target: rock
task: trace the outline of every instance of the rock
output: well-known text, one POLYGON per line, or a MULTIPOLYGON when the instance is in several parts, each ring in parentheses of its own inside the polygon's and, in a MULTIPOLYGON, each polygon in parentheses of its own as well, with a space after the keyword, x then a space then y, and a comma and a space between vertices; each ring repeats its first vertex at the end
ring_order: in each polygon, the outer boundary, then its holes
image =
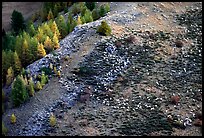
POLYGON ((196 126, 202 126, 202 120, 198 119, 196 119, 193 124, 196 126))
POLYGON ((180 99, 180 97, 178 96, 172 96, 171 99, 170 99, 173 104, 178 104, 178 103, 180 99))
POLYGON ((202 120, 202 112, 196 112, 195 115, 196 118, 202 120))
POLYGON ((175 46, 179 48, 183 47, 184 45, 184 44, 181 40, 177 40, 175 43, 175 46))

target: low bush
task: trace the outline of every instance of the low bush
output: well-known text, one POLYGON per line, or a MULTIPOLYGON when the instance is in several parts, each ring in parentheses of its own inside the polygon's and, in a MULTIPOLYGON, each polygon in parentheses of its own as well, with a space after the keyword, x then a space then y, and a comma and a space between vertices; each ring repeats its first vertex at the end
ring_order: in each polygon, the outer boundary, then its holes
POLYGON ((102 21, 100 27, 99 25, 97 29, 97 33, 98 33, 102 35, 108 36, 111 35, 111 30, 110 26, 105 22, 107 21, 102 21))

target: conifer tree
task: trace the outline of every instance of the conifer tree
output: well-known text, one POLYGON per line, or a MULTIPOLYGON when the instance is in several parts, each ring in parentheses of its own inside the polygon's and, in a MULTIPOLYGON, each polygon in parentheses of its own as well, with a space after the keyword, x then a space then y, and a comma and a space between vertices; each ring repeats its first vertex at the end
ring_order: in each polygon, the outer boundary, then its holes
POLYGON ((58 39, 60 39, 60 33, 58 29, 57 25, 55 21, 53 21, 52 24, 51 29, 54 35, 56 33, 58 39))
POLYGON ((12 89, 12 99, 14 106, 18 106, 26 101, 28 97, 28 94, 26 90, 26 86, 24 84, 24 80, 23 82, 22 77, 18 76, 17 75, 16 79, 13 84, 12 89))
POLYGON ((13 80, 14 76, 14 72, 11 66, 7 71, 6 79, 6 83, 8 87, 9 86, 13 80))
POLYGON ((109 12, 110 12, 110 4, 108 3, 105 4, 105 9, 106 13, 109 12))
POLYGON ((86 7, 91 11, 95 8, 96 2, 85 2, 86 7))
POLYGON ((51 30, 50 25, 49 27, 48 23, 44 23, 42 26, 43 31, 45 35, 46 36, 50 36, 48 37, 52 38, 54 34, 53 33, 51 30))
POLYGON ((35 92, 34 87, 34 83, 32 79, 32 76, 29 80, 29 83, 28 88, 29 94, 30 96, 34 96, 35 92))
POLYGON ((24 18, 21 13, 15 10, 14 10, 12 14, 11 20, 11 24, 12 28, 14 31, 16 35, 17 35, 26 28, 24 18))
POLYGON ((30 61, 29 60, 29 51, 28 47, 29 49, 28 43, 26 39, 25 38, 22 46, 22 59, 21 60, 23 68, 24 67, 28 65, 30 61))
POLYGON ((38 41, 36 37, 32 37, 30 40, 29 47, 29 58, 30 56, 29 60, 31 63, 35 61, 38 57, 37 56, 37 51, 38 41))
POLYGON ((100 8, 99 13, 101 17, 105 16, 106 12, 105 6, 103 5, 101 5, 100 8))
POLYGON ((16 74, 20 73, 22 67, 21 62, 16 51, 14 53, 14 73, 16 74))
POLYGON ((48 79, 44 72, 42 72, 41 81, 41 86, 43 87, 48 81, 48 79))
POLYGON ((15 50, 17 53, 21 61, 22 57, 22 51, 23 39, 22 35, 19 35, 16 37, 15 50))
POLYGON ((54 49, 58 49, 60 47, 58 37, 57 39, 57 34, 55 33, 53 37, 53 45, 54 49))
POLYGON ((100 26, 98 26, 97 31, 99 34, 109 36, 107 35, 111 35, 111 30, 110 26, 105 22, 107 21, 102 21, 100 26))
POLYGON ((51 38, 50 40, 49 36, 47 36, 45 41, 44 44, 44 45, 46 52, 47 53, 51 52, 53 50, 51 38))
POLYGON ((11 119, 11 123, 14 123, 12 124, 16 123, 16 115, 15 117, 14 112, 11 116, 10 121, 11 119))
POLYGON ((52 112, 49 119, 49 120, 51 127, 54 127, 56 124, 56 118, 53 114, 52 112))
POLYGON ((85 13, 84 18, 86 22, 86 23, 94 21, 93 20, 91 11, 87 9, 85 13))
POLYGON ((51 9, 50 8, 47 18, 47 20, 54 19, 54 17, 51 9))
POLYGON ((59 17, 58 15, 57 21, 57 25, 60 32, 62 38, 63 38, 68 34, 67 27, 64 16, 60 15, 59 17))
POLYGON ((42 87, 40 81, 37 81, 35 88, 37 92, 38 91, 42 89, 42 87))
POLYGON ((42 43, 39 43, 38 46, 38 54, 37 54, 39 58, 41 58, 45 56, 46 54, 46 52, 42 43))
POLYGON ((6 135, 8 131, 3 122, 2 123, 2 135, 5 136, 6 135))
POLYGON ((54 6, 53 13, 54 17, 57 17, 58 15, 58 7, 56 3, 54 6))
POLYGON ((78 16, 77 21, 77 25, 81 25, 82 23, 81 18, 82 17, 78 16))
POLYGON ((93 9, 92 14, 93 19, 94 21, 100 18, 100 15, 98 9, 93 9))
POLYGON ((74 18, 72 22, 70 25, 70 31, 68 32, 72 32, 73 30, 77 25, 77 22, 74 18))
POLYGON ((27 31, 32 38, 36 33, 36 30, 33 23, 31 24, 30 24, 27 30, 27 31))
POLYGON ((44 42, 43 39, 44 34, 43 29, 40 28, 42 27, 38 27, 38 31, 37 32, 36 37, 40 43, 44 42))

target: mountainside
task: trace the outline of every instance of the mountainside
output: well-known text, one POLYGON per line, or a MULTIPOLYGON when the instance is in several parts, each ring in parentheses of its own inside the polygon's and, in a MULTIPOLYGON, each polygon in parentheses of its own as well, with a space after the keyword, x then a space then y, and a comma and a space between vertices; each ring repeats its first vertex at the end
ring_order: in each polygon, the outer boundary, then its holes
MULTIPOLYGON (((3 115, 2 119, 8 129, 8 135, 42 136, 47 135, 51 136, 82 135, 94 136, 97 135, 109 135, 113 136, 124 135, 148 136, 167 135, 179 136, 180 135, 201 136, 198 113, 202 111, 202 69, 201 71, 202 45, 201 33, 202 27, 202 3, 194 2, 179 3, 167 2, 162 3, 140 2, 111 2, 111 11, 105 16, 96 21, 77 26, 70 34, 60 41, 60 48, 50 54, 28 66, 32 76, 36 75, 42 67, 48 67, 50 63, 56 65, 61 74, 60 78, 54 77, 50 78, 48 84, 26 103, 17 108, 7 110, 3 115), (102 36, 97 33, 97 26, 105 19, 112 29, 112 36, 102 36), (56 116, 57 123, 54 127, 50 127, 49 118, 52 113, 56 116), (10 124, 10 114, 15 113, 17 120, 16 124, 10 124), (191 23, 193 18, 196 18, 195 22, 191 23), (67 55, 68 60, 64 60, 67 55)), ((202 125, 202 116, 201 118, 201 127, 202 125)))

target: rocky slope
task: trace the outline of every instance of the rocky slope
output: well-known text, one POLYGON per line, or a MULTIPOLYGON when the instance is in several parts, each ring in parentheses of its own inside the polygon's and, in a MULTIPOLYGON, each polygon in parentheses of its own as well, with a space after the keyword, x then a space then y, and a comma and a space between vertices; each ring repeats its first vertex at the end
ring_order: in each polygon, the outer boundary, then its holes
POLYGON ((202 110, 202 104, 201 63, 201 46, 202 42, 200 30, 200 23, 202 15, 199 11, 202 11, 201 3, 136 3, 111 3, 111 7, 112 11, 105 17, 97 21, 79 26, 70 34, 60 42, 61 48, 55 51, 55 54, 50 54, 29 66, 28 67, 33 75, 43 66, 48 66, 50 62, 56 63, 62 72, 61 78, 52 78, 47 85, 25 104, 18 108, 6 111, 3 116, 3 120, 9 129, 9 135, 116 135, 201 135, 200 128, 193 125, 197 119, 196 114, 202 110), (111 26, 113 35, 108 37, 100 36, 96 33, 96 28, 102 20, 107 20, 111 26), (54 128, 49 125, 48 119, 52 111, 57 118, 57 124, 54 128), (191 14, 198 19, 194 26, 189 28, 184 19, 188 21, 192 18, 191 14), (195 9, 196 16, 191 13, 181 16, 180 21, 176 18, 177 14, 185 13, 187 9, 195 9), (14 112, 17 117, 17 122, 14 126, 9 123, 9 115, 14 112), (183 40, 184 47, 180 48, 175 46, 176 38, 183 40), (171 103, 171 97, 175 95, 179 96, 179 102, 171 103), (69 61, 60 60, 67 55, 71 58, 69 61), (81 68, 77 71, 73 69, 81 68))

